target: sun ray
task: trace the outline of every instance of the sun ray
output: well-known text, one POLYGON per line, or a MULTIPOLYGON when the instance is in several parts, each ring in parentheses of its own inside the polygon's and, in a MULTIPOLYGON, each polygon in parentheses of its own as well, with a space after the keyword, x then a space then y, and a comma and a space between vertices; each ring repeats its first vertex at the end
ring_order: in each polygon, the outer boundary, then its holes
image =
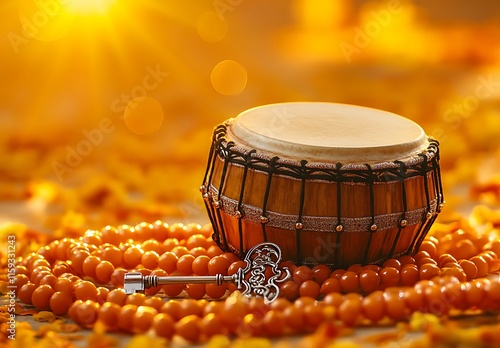
MULTIPOLYGON (((116 23, 111 22, 112 21, 106 22, 105 21, 103 29, 106 34, 106 46, 109 51, 113 53, 112 62, 116 64, 116 68, 120 71, 126 71, 130 64, 130 55, 127 47, 123 43, 123 39, 120 34, 119 25, 115 24, 117 23, 121 24, 125 20, 122 12, 116 14, 116 23)), ((119 86, 125 84, 126 78, 124 74, 114 74, 117 76, 112 76, 119 86)))
MULTIPOLYGON (((204 4, 173 0, 167 4, 149 0, 140 3, 128 0, 70 0, 62 12, 46 14, 50 20, 48 33, 34 33, 17 58, 25 69, 18 73, 12 88, 25 94, 17 111, 27 125, 23 130, 27 140, 35 134, 41 140, 45 135, 36 133, 42 124, 50 123, 50 133, 61 132, 59 137, 45 136, 47 142, 58 141, 66 142, 78 134, 83 127, 95 125, 98 119, 115 115, 110 105, 113 99, 129 92, 136 84, 141 83, 146 67, 160 64, 162 71, 175 72, 174 79, 190 90, 187 94, 195 91, 208 102, 213 91, 209 88, 211 65, 210 61, 203 66, 193 66, 193 62, 184 58, 186 49, 193 52, 194 58, 196 49, 186 46, 186 42, 181 40, 182 35, 174 34, 180 31, 197 38, 196 24, 198 16, 211 7, 204 4), (71 122, 73 132, 63 132, 71 122), (59 31, 58 37, 52 35, 59 31)), ((22 0, 31 11, 38 0, 22 0)), ((9 1, 9 8, 14 12, 16 4, 9 1)), ((20 26, 13 21, 7 27, 20 26)), ((158 97, 160 90, 150 94, 158 97)), ((214 66, 218 61, 213 53, 211 59, 215 57, 214 66)), ((206 44, 200 39, 200 45, 206 44)))

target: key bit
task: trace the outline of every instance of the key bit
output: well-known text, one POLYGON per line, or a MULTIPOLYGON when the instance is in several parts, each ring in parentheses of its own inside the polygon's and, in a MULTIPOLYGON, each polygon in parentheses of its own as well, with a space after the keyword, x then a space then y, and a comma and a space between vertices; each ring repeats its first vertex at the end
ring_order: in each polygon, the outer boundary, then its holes
POLYGON ((252 294, 263 297, 266 303, 274 301, 279 295, 279 287, 277 284, 285 281, 291 278, 290 270, 287 268, 279 269, 278 267, 281 261, 281 250, 276 244, 267 242, 255 246, 248 251, 244 260, 246 264, 245 268, 240 268, 234 275, 226 276, 220 274, 213 276, 160 276, 152 275, 144 276, 139 272, 130 272, 125 274, 124 279, 124 287, 127 294, 131 294, 137 292, 142 292, 151 287, 160 285, 179 284, 213 284, 220 285, 227 282, 235 283, 238 289, 244 294, 252 294), (266 275, 266 268, 271 268, 272 275, 268 277, 266 275))

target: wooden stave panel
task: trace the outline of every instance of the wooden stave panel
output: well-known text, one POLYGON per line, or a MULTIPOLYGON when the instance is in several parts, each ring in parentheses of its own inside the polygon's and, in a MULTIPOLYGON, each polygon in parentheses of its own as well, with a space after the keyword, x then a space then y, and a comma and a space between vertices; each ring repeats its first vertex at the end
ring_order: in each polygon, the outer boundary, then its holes
MULTIPOLYGON (((414 237, 420 232, 424 224, 421 223, 405 227, 402 231, 393 255, 389 254, 399 228, 375 231, 370 246, 366 251, 367 242, 370 232, 366 231, 346 233, 330 232, 301 231, 300 247, 302 258, 297 259, 296 231, 285 230, 271 227, 266 228, 267 236, 267 241, 279 244, 282 251, 283 260, 291 261, 298 264, 314 265, 322 262, 334 268, 345 268, 353 264, 373 264, 380 263, 390 257, 397 257, 408 253, 414 237), (340 252, 337 263, 335 257, 338 247, 334 246, 340 234, 339 244, 340 252), (364 255, 367 250, 368 255, 365 261, 364 255), (317 243, 310 243, 311 239, 317 243)), ((242 220, 243 228, 245 232, 243 250, 239 250, 239 235, 237 219, 222 212, 221 214, 228 245, 227 250, 237 254, 244 253, 253 246, 265 241, 262 232, 262 225, 242 220)), ((222 243, 218 244, 223 247, 222 243)))
MULTIPOLYGON (((340 244, 343 250, 339 256, 339 262, 335 263, 331 256, 324 262, 334 267, 342 267, 355 263, 364 263, 365 259, 360 257, 365 251, 369 254, 367 261, 371 263, 387 258, 399 228, 393 228, 385 230, 378 230, 373 234, 370 247, 366 249, 370 232, 354 232, 342 233, 340 244), (380 246, 377 239, 386 240, 380 246), (392 244, 390 249, 384 244, 392 244)), ((321 238, 320 234, 326 232, 301 231, 300 245, 302 258, 297 259, 295 231, 266 227, 268 240, 275 242, 281 246, 284 258, 299 263, 303 263, 309 259, 314 259, 314 251, 316 247, 306 240, 321 238)), ((402 200, 388 200, 386 196, 396 191, 396 196, 401 196, 401 181, 391 183, 378 183, 374 185, 375 201, 375 215, 394 213, 402 213, 402 200), (384 210, 380 202, 386 203, 390 201, 389 207, 384 210)), ((257 206, 259 200, 263 201, 264 192, 267 181, 267 174, 253 169, 248 169, 242 203, 257 206)), ((346 215, 346 209, 351 212, 355 210, 343 208, 347 205, 349 207, 360 201, 369 202, 366 196, 369 192, 368 185, 358 184, 342 184, 343 206, 342 217, 350 217, 367 216, 367 206, 357 215, 346 215), (350 202, 344 198, 353 192, 357 192, 358 196, 350 202), (364 197, 360 199, 359 192, 363 193, 364 197)), ((397 244, 393 254, 398 255, 413 251, 418 245, 413 242, 416 237, 427 232, 422 230, 428 225, 423 216, 422 223, 406 226, 400 234, 400 239, 397 244)), ((239 200, 242 184, 243 167, 228 162, 225 182, 221 195, 226 196, 235 200, 239 200)), ((407 199, 407 211, 426 207, 424 184, 424 177, 417 177, 405 179, 405 185, 407 197, 418 197, 415 199, 407 199)), ((221 212, 222 222, 219 228, 220 232, 225 234, 230 250, 242 254, 239 245, 239 234, 238 219, 221 212)), ((336 184, 329 182, 319 182, 307 181, 305 202, 304 215, 316 215, 315 206, 308 202, 320 202, 317 198, 308 196, 308 188, 318 186, 315 191, 326 192, 333 187, 333 211, 336 211, 336 184)), ((244 235, 243 252, 252 246, 264 241, 262 230, 262 225, 249 222, 242 218, 241 224, 244 235)), ((276 181, 283 183, 291 188, 288 192, 298 200, 301 181, 290 178, 274 176, 272 188, 277 189, 276 181)), ((213 168, 212 185, 218 190, 224 164, 223 160, 218 155, 213 168)), ((434 170, 427 173, 430 196, 431 200, 437 198, 438 190, 434 170)), ((290 199, 270 194, 270 201, 285 202, 290 199)), ((275 211, 275 206, 271 202, 267 207, 267 211, 275 211)), ((288 210, 289 214, 297 214, 298 208, 288 210)), ((221 241, 218 245, 225 247, 221 241)), ((282 192, 283 188, 277 191, 282 192)))
MULTIPOLYGON (((325 182, 306 180, 304 215, 315 216, 337 216, 337 185, 333 182, 325 182), (325 195, 331 197, 331 205, 321 204, 322 200, 318 199, 317 195, 325 195)), ((293 215, 299 212, 299 200, 301 188, 301 181, 297 179, 275 175, 272 179, 272 183, 266 210, 293 215), (285 205, 282 202, 289 202, 294 200, 297 204, 285 205)), ((371 216, 369 188, 367 184, 359 183, 354 184, 342 183, 341 188, 342 205, 341 216, 354 218, 358 217, 371 216), (359 201, 368 203, 360 207, 359 201)), ((403 210, 401 181, 396 181, 387 183, 374 183, 374 215, 380 215, 394 213, 401 213, 403 210), (396 199, 390 199, 390 194, 396 199)), ((243 204, 261 208, 263 203, 268 174, 254 169, 248 169, 243 199, 243 204)), ((417 176, 405 179, 407 206, 408 211, 426 207, 426 202, 423 176, 417 176)), ((229 162, 222 195, 235 200, 239 200, 243 173, 243 167, 229 162)), ((220 185, 223 164, 223 160, 218 157, 215 163, 212 185, 218 189, 220 185)), ((431 201, 437 198, 437 189, 432 170, 427 175, 431 201)))

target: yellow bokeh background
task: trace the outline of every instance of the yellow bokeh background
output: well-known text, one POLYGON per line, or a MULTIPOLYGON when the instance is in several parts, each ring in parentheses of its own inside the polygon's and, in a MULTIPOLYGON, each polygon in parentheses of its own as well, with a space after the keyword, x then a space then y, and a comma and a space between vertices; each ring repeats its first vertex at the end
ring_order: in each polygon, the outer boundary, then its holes
POLYGON ((289 101, 324 101, 357 104, 395 112, 419 122, 428 134, 441 140, 443 174, 450 207, 440 219, 449 219, 472 200, 497 205, 499 194, 500 144, 500 5, 493 0, 467 1, 416 1, 306 0, 280 1, 250 0, 142 1, 120 0, 4 0, 0 5, 0 156, 0 219, 31 219, 39 229, 100 227, 106 224, 179 219, 206 221, 198 190, 204 171, 213 127, 224 120, 257 105, 289 101))

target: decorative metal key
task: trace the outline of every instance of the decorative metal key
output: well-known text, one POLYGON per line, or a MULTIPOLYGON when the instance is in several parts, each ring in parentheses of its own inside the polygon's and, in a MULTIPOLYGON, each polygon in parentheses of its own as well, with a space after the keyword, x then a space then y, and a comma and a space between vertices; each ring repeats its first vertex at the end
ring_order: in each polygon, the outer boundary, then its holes
POLYGON ((220 285, 225 282, 234 282, 239 290, 244 294, 252 294, 263 297, 265 302, 269 303, 275 300, 279 294, 279 288, 278 283, 288 280, 291 276, 290 271, 287 267, 280 269, 278 267, 281 260, 281 251, 279 247, 273 243, 266 242, 252 247, 248 252, 244 260, 246 264, 245 268, 240 268, 237 273, 231 276, 224 276, 220 274, 213 276, 167 276, 161 277, 155 275, 145 276, 138 272, 130 272, 125 274, 124 279, 124 287, 127 294, 131 294, 135 292, 142 292, 146 289, 157 285, 180 284, 215 284, 220 285), (272 275, 267 279, 266 272, 267 267, 271 269, 272 275))

